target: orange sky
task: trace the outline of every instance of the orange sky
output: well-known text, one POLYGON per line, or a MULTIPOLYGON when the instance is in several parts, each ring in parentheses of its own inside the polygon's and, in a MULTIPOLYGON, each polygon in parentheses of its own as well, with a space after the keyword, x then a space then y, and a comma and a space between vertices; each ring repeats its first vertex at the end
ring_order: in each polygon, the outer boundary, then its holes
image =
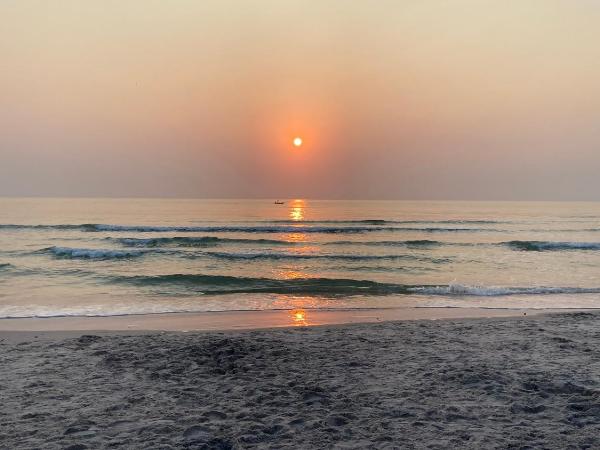
POLYGON ((431 0, 362 2, 301 0, 226 1, 158 0, 51 1, 7 0, 0 5, 0 195, 244 197, 531 199, 598 199, 600 88, 600 5, 590 0, 454 1, 431 0), (295 151, 291 139, 302 135, 305 145, 295 151))

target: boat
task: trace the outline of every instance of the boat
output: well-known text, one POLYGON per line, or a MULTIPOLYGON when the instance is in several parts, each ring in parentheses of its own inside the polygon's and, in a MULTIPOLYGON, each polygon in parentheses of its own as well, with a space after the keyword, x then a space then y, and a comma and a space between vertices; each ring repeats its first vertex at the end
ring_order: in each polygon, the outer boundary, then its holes
POLYGON ((277 200, 273 203, 278 205, 282 205, 286 202, 277 200))

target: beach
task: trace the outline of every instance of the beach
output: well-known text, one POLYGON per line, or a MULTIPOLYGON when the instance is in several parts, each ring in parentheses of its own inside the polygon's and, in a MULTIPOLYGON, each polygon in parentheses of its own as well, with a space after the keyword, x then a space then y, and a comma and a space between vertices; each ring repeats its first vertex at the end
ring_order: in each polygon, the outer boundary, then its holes
POLYGON ((0 447, 9 449, 160 448, 192 448, 215 449, 242 448, 591 448, 596 446, 600 423, 600 352, 599 313, 572 312, 512 317, 431 320, 415 320, 237 331, 175 332, 133 330, 93 332, 4 331, 0 333, 0 385, 4 405, 0 413, 0 447))
POLYGON ((126 1, 20 0, 0 3, 0 450, 485 449, 600 449, 600 131, 600 1, 530 0, 508 2, 446 1, 126 1))

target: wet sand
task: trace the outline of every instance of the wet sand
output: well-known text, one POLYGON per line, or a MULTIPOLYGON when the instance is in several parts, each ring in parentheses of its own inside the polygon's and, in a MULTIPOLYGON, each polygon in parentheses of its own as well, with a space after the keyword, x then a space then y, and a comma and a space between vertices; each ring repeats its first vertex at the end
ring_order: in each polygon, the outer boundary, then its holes
POLYGON ((51 333, 0 333, 0 389, 3 405, 0 411, 0 447, 13 449, 170 448, 223 449, 234 448, 507 448, 592 448, 598 445, 600 421, 600 313, 576 312, 513 318, 426 320, 226 332, 157 332, 51 333))
POLYGON ((238 311, 195 313, 155 314, 99 317, 67 317, 8 319, 0 319, 0 331, 52 331, 75 330, 83 331, 104 330, 148 330, 181 331, 235 330, 300 326, 308 326, 405 320, 492 317, 518 316, 556 312, 561 310, 510 309, 457 308, 386 308, 386 309, 314 310, 306 309, 259 311, 238 311))

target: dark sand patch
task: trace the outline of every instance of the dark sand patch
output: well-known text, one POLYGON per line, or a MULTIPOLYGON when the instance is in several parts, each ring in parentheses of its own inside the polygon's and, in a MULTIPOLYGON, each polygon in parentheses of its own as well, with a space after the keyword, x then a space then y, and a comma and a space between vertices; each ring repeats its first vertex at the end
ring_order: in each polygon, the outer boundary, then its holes
POLYGON ((153 448, 225 449, 234 448, 528 448, 597 448, 600 423, 600 315, 595 313, 573 313, 523 318, 401 322, 239 332, 123 334, 105 334, 18 342, 0 338, 0 448, 14 449, 153 448))

